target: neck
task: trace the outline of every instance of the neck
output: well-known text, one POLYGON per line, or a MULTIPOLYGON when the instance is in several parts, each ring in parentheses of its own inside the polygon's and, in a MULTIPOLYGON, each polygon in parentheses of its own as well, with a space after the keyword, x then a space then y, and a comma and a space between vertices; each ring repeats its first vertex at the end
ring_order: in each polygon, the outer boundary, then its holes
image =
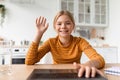
POLYGON ((70 43, 70 36, 66 37, 59 37, 59 39, 62 45, 64 46, 68 46, 70 43))

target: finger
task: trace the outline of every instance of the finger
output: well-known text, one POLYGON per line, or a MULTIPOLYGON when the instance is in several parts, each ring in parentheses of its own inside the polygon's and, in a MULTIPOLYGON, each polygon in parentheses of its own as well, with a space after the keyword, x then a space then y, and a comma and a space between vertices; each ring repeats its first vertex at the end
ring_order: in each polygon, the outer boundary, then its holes
POLYGON ((80 64, 78 64, 75 62, 74 61, 73 66, 75 66, 76 69, 79 69, 80 68, 80 64))
POLYGON ((41 17, 40 20, 40 24, 43 24, 44 18, 45 17, 41 17))
POLYGON ((38 19, 38 20, 39 25, 42 18, 42 16, 41 15, 38 19))
POLYGON ((49 24, 47 24, 49 23, 45 24, 46 30, 48 28, 49 24))
POLYGON ((36 24, 38 24, 38 18, 36 18, 36 24))
POLYGON ((82 77, 84 75, 85 69, 86 68, 82 67, 78 70, 78 77, 82 77))
POLYGON ((38 26, 40 24, 41 16, 40 17, 36 19, 36 25, 38 26))
POLYGON ((85 77, 88 78, 90 77, 91 69, 89 66, 86 66, 85 69, 85 77))
POLYGON ((38 25, 40 23, 42 16, 40 16, 37 21, 38 25))
POLYGON ((45 27, 46 22, 46 18, 43 18, 43 24, 45 27))
POLYGON ((96 68, 92 67, 91 70, 92 70, 91 73, 91 77, 95 77, 96 73, 96 68))
POLYGON ((74 62, 73 61, 73 65, 76 65, 78 63, 74 62))
POLYGON ((85 71, 85 67, 81 65, 76 63, 75 61, 73 64, 76 68, 77 70, 78 68, 78 77, 82 77, 83 76, 85 71))

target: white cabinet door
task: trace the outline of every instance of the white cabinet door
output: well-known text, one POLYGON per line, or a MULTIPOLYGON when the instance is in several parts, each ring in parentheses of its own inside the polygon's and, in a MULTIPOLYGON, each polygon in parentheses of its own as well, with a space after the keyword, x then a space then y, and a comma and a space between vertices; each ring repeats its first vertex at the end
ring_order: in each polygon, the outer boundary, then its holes
POLYGON ((108 25, 108 0, 60 0, 60 9, 62 10, 66 10, 70 11, 73 15, 75 19, 76 23, 76 25, 81 26, 89 26, 94 27, 92 26, 99 27, 107 27, 108 25))
POLYGON ((101 54, 104 58, 106 62, 107 63, 118 63, 118 51, 117 47, 108 47, 110 48, 107 47, 105 48, 95 48, 99 54, 101 54))
POLYGON ((52 56, 50 52, 49 52, 36 64, 53 64, 53 61, 52 56))
MULTIPOLYGON (((118 63, 118 51, 117 47, 106 47, 104 48, 98 47, 96 48, 95 48, 98 53, 102 56, 104 57, 102 58, 104 58, 106 63, 118 63)), ((83 63, 89 60, 83 52, 83 54, 81 59, 81 63, 83 63)))

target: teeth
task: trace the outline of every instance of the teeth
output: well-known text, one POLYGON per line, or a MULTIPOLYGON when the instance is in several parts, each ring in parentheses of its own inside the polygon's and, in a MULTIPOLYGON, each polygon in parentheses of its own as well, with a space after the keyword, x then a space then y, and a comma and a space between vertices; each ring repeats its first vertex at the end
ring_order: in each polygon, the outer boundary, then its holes
POLYGON ((62 32, 69 32, 67 31, 59 31, 62 32))
POLYGON ((65 32, 69 32, 67 31, 59 31, 64 33, 65 32))

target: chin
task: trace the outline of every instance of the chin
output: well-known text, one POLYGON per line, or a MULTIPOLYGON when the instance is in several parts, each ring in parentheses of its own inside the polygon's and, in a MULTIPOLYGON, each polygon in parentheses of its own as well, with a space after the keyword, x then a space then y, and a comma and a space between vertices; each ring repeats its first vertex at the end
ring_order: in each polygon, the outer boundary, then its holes
POLYGON ((63 35, 59 35, 62 37, 67 37, 71 35, 66 34, 68 35, 65 34, 63 35))

